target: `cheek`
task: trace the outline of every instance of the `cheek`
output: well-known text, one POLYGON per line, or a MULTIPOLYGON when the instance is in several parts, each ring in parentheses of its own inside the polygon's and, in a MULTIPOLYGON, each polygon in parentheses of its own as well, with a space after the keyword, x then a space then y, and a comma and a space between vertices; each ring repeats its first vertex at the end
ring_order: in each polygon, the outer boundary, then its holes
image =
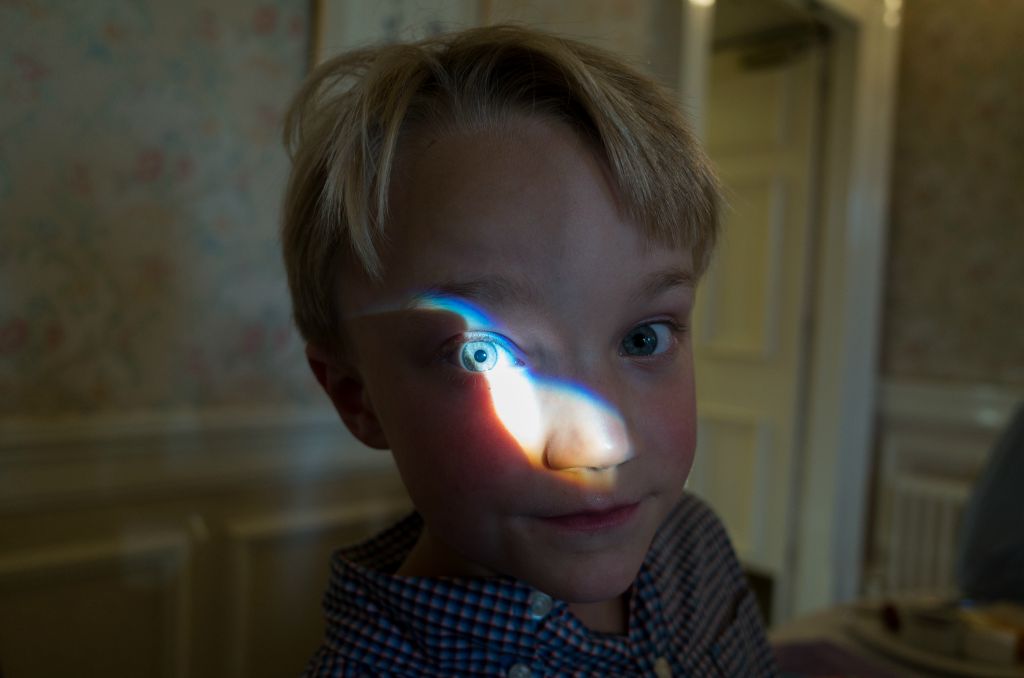
POLYGON ((658 465, 667 471, 671 469, 685 478, 693 462, 696 444, 696 414, 694 389, 691 378, 650 391, 646 400, 645 414, 638 412, 639 429, 638 442, 642 452, 657 457, 658 465))
POLYGON ((478 496, 497 498, 518 485, 519 480, 531 472, 531 466, 522 450, 495 415, 489 392, 481 384, 451 386, 442 396, 434 390, 410 401, 411 407, 397 418, 401 435, 393 444, 392 451, 414 500, 430 504, 456 495, 469 501, 478 496))

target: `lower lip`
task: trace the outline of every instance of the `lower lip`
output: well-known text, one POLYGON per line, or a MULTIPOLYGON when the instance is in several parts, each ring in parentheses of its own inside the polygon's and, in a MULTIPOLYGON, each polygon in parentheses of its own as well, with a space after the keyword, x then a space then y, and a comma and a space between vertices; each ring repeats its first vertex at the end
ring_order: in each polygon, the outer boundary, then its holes
POLYGON ((634 516, 639 506, 639 502, 600 512, 588 512, 543 518, 544 522, 566 530, 584 532, 605 530, 617 527, 626 523, 634 516))

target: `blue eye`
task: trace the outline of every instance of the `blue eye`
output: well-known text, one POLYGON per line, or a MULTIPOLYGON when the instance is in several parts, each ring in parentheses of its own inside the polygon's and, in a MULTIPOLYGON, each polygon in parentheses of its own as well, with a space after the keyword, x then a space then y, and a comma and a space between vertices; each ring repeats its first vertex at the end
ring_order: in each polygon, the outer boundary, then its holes
POLYGON ((673 338, 672 329, 667 323, 660 322, 658 323, 646 323, 633 328, 624 338, 621 344, 622 354, 629 356, 643 357, 661 354, 671 347, 673 338))
POLYGON ((500 339, 495 335, 484 335, 482 336, 475 336, 462 344, 458 349, 458 364, 464 369, 471 372, 488 372, 500 367, 522 367, 524 363, 516 354, 506 341, 500 339))
POLYGON ((497 348, 494 343, 486 341, 471 341, 462 346, 460 354, 460 363, 466 370, 474 372, 484 372, 492 370, 497 364, 499 356, 497 348))

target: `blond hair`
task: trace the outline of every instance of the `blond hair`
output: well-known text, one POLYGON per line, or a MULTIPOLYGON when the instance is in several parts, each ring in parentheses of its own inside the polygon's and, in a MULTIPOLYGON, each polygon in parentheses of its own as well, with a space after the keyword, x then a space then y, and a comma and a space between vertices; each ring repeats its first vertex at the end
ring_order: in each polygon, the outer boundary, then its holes
POLYGON ((357 50, 332 58, 315 69, 295 97, 286 117, 284 139, 294 165, 285 198, 282 241, 296 324, 306 340, 325 349, 340 346, 339 265, 347 249, 372 279, 384 276, 379 249, 387 224, 389 183, 402 140, 420 130, 454 131, 484 127, 499 128, 514 116, 539 116, 564 122, 587 139, 606 162, 626 212, 654 242, 692 250, 697 275, 705 269, 716 238, 719 189, 715 174, 668 92, 612 54, 589 45, 521 27, 491 25, 409 44, 392 44, 357 50))

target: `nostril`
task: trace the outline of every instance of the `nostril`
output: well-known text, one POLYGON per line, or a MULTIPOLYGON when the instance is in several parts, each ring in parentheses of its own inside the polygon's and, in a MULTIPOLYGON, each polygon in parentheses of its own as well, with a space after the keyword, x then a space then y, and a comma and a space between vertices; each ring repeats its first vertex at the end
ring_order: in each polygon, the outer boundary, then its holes
POLYGON ((584 424, 562 420, 548 434, 544 451, 545 462, 548 467, 561 470, 574 469, 591 472, 602 472, 620 465, 633 456, 627 437, 619 422, 609 421, 607 417, 601 422, 588 421, 584 424))

